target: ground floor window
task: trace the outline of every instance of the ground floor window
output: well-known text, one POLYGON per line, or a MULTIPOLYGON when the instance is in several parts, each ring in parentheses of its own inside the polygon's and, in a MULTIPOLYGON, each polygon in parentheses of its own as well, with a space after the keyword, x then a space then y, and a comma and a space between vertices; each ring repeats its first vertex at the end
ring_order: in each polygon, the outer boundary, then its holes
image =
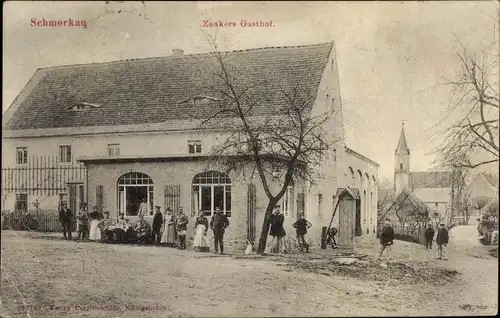
POLYGON ((28 208, 28 194, 24 193, 20 193, 22 194, 16 194, 15 201, 15 211, 18 212, 27 212, 28 208))
POLYGON ((127 216, 135 216, 138 214, 141 203, 146 202, 147 205, 148 215, 153 215, 154 197, 154 186, 153 181, 147 174, 136 172, 131 172, 121 176, 118 180, 118 207, 119 213, 123 213, 127 216))
POLYGON ((192 201, 193 205, 192 207, 195 212, 201 211, 207 216, 211 216, 217 208, 225 212, 229 218, 231 215, 231 180, 226 174, 215 171, 209 171, 198 174, 194 177, 192 185, 192 201))

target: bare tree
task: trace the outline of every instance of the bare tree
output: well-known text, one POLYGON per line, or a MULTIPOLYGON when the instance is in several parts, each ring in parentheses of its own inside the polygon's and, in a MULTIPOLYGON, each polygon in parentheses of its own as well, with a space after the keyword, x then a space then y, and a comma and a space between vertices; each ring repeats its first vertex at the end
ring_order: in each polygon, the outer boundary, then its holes
MULTIPOLYGON (((438 154, 437 160, 449 166, 475 168, 487 164, 499 162, 499 81, 499 58, 498 39, 495 33, 493 44, 476 53, 469 50, 460 42, 460 50, 457 54, 460 65, 456 75, 453 79, 445 80, 443 84, 452 87, 448 116, 450 117, 456 113, 460 114, 461 118, 453 124, 440 131, 439 135, 444 136, 444 140, 436 150, 438 154)), ((495 30, 497 29, 498 15, 495 19, 495 30)))
POLYGON ((402 232, 401 234, 408 234, 413 235, 416 231, 420 229, 420 225, 427 222, 429 219, 429 215, 430 209, 426 205, 421 202, 417 200, 412 196, 410 191, 406 190, 398 195, 387 210, 388 211, 393 211, 399 221, 402 232))
POLYGON ((217 96, 218 101, 208 119, 204 120, 202 125, 220 124, 226 121, 230 122, 229 136, 223 136, 212 149, 213 157, 228 171, 235 171, 243 173, 250 171, 250 176, 257 174, 268 200, 257 253, 264 253, 270 224, 270 217, 275 206, 283 196, 290 185, 299 180, 313 184, 318 181, 318 168, 325 160, 333 142, 325 128, 331 117, 331 112, 314 114, 312 108, 317 93, 307 89, 307 79, 275 78, 271 81, 266 78, 264 69, 259 71, 261 77, 257 84, 242 80, 246 77, 245 69, 252 66, 242 65, 237 53, 219 52, 214 37, 207 36, 213 51, 212 53, 216 66, 213 70, 213 80, 208 89, 217 96), (271 97, 279 99, 280 105, 273 116, 258 116, 258 110, 268 106, 271 97))
POLYGON ((475 210, 479 211, 480 214, 482 210, 485 207, 488 202, 488 198, 478 197, 472 200, 472 206, 475 210))
POLYGON ((452 168, 452 178, 451 182, 452 192, 452 205, 451 210, 452 216, 463 216, 467 225, 469 216, 469 207, 471 206, 470 195, 467 183, 467 179, 469 175, 470 168, 465 167, 458 165, 454 165, 452 168))

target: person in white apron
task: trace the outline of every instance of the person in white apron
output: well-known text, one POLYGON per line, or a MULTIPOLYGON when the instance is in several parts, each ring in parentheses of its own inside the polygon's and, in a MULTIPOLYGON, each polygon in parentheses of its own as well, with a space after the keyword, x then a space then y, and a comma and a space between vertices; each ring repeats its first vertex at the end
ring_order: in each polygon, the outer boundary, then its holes
POLYGON ((94 205, 93 210, 89 215, 90 219, 90 226, 89 239, 92 241, 100 241, 101 239, 101 231, 99 227, 100 219, 100 214, 98 211, 98 207, 94 205))
POLYGON ((203 212, 200 212, 199 215, 196 220, 195 224, 195 228, 196 232, 193 244, 195 251, 200 252, 208 252, 209 250, 208 244, 206 238, 208 227, 208 219, 204 216, 203 212))

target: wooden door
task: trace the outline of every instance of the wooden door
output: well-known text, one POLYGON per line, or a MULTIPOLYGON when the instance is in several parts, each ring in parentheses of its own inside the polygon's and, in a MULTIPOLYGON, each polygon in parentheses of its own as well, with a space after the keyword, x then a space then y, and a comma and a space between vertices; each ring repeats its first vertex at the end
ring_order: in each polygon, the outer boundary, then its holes
POLYGON ((339 225, 338 234, 339 244, 346 245, 351 245, 354 243, 355 225, 355 218, 356 200, 352 199, 353 198, 348 195, 339 198, 339 225))

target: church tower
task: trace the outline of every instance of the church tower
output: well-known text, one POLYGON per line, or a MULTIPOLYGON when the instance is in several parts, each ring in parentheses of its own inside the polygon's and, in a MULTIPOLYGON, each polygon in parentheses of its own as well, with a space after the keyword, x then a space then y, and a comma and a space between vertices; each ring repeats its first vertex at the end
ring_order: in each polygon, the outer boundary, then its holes
POLYGON ((403 122, 402 127, 401 135, 397 147, 395 151, 395 161, 394 184, 394 189, 397 195, 404 189, 408 189, 409 182, 410 166, 410 150, 407 145, 404 130, 404 124, 403 122))

